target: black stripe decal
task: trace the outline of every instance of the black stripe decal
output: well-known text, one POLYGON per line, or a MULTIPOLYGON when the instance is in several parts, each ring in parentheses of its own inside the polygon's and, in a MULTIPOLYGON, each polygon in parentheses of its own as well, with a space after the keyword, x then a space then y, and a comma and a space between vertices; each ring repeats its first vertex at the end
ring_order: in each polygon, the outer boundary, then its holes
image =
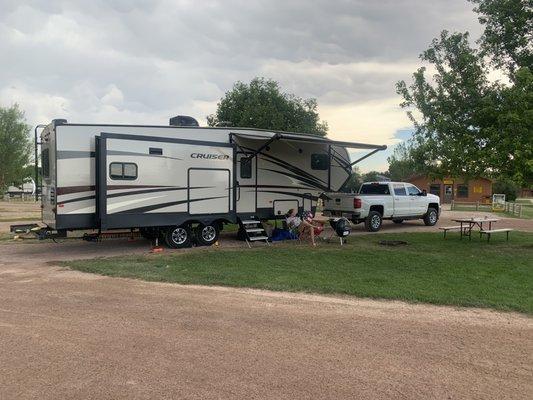
POLYGON ((280 191, 273 191, 261 190, 257 192, 260 193, 271 193, 288 195, 305 199, 308 199, 316 201, 320 198, 319 197, 311 195, 312 194, 303 194, 290 192, 280 191))
POLYGON ((132 209, 125 210, 113 214, 122 214, 139 213, 143 213, 171 206, 201 201, 208 200, 226 198, 229 196, 218 196, 220 197, 203 198, 199 199, 187 200, 174 201, 174 202, 161 203, 149 206, 140 207, 132 209))
MULTIPOLYGON (((120 197, 139 194, 150 193, 162 192, 171 191, 176 191, 187 190, 187 187, 177 188, 150 189, 126 192, 108 194, 105 198, 111 198, 120 197)), ((82 201, 86 200, 95 199, 95 194, 90 196, 86 196, 78 198, 62 201, 58 201, 58 204, 64 204, 82 201)), ((211 188, 213 187, 192 187, 189 189, 202 189, 211 188)))

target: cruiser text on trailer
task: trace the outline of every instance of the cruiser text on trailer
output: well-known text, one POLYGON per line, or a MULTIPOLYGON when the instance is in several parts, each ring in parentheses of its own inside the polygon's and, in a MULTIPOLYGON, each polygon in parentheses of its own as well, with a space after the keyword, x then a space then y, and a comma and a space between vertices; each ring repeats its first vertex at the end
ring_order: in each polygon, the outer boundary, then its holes
MULTIPOLYGON (((367 149, 372 150, 367 156, 385 148, 386 146, 334 141, 319 136, 241 128, 200 128, 190 116, 195 126, 155 126, 78 124, 56 119, 44 127, 41 133, 42 201, 42 220, 49 230, 65 235, 68 230, 94 229, 101 230, 139 228, 144 236, 163 236, 170 247, 188 247, 195 233, 199 243, 206 245, 213 244, 223 223, 239 223, 246 219, 269 219, 279 217, 291 208, 315 210, 318 197, 324 192, 339 190, 349 177, 354 163, 350 159, 347 148, 367 149)), ((174 118, 170 122, 184 119, 174 118)))

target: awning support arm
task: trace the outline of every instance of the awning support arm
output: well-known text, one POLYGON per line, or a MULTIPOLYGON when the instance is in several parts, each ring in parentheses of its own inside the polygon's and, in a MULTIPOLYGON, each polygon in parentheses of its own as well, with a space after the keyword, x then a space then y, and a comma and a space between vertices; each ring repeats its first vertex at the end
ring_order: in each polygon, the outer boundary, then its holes
POLYGON ((378 148, 365 155, 354 161, 350 164, 350 167, 352 167, 356 164, 365 159, 371 156, 379 151, 384 150, 384 148, 378 148))
POLYGON ((277 133, 268 140, 260 147, 254 151, 253 150, 252 154, 248 155, 247 158, 251 159, 261 152, 264 149, 273 142, 282 138, 282 135, 279 133, 277 133))

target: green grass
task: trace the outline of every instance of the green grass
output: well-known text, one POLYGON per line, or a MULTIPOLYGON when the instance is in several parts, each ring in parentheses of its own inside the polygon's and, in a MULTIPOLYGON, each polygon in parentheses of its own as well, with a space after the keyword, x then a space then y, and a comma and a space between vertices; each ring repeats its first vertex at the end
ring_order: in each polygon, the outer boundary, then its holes
POLYGON ((42 218, 40 217, 42 216, 38 215, 34 217, 2 217, 0 218, 0 222, 9 222, 14 221, 12 222, 21 221, 38 221, 42 218))
POLYGON ((194 252, 108 258, 63 262, 62 264, 76 270, 117 277, 137 278, 152 281, 258 288, 279 291, 325 293, 463 306, 489 307, 502 310, 514 310, 533 314, 533 235, 514 231, 508 244, 502 236, 493 236, 490 243, 477 239, 460 241, 457 235, 450 234, 445 241, 440 234, 423 233, 362 235, 351 238, 348 245, 341 247, 337 244, 322 244, 317 248, 289 244, 249 250, 202 249, 194 252), (406 247, 388 247, 377 245, 380 239, 401 239, 410 242, 406 247))

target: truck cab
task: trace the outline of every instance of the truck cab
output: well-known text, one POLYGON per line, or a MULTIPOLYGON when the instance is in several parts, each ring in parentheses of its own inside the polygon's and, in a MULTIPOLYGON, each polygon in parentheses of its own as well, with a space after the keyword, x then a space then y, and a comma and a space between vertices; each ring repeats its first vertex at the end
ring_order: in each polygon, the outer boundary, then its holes
POLYGON ((439 197, 421 190, 412 184, 404 182, 380 182, 364 182, 357 193, 325 193, 324 208, 323 215, 328 216, 343 216, 355 223, 364 222, 367 230, 374 232, 380 230, 383 220, 387 219, 399 224, 405 220, 416 219, 423 219, 426 226, 432 226, 437 223, 441 210, 439 197))

